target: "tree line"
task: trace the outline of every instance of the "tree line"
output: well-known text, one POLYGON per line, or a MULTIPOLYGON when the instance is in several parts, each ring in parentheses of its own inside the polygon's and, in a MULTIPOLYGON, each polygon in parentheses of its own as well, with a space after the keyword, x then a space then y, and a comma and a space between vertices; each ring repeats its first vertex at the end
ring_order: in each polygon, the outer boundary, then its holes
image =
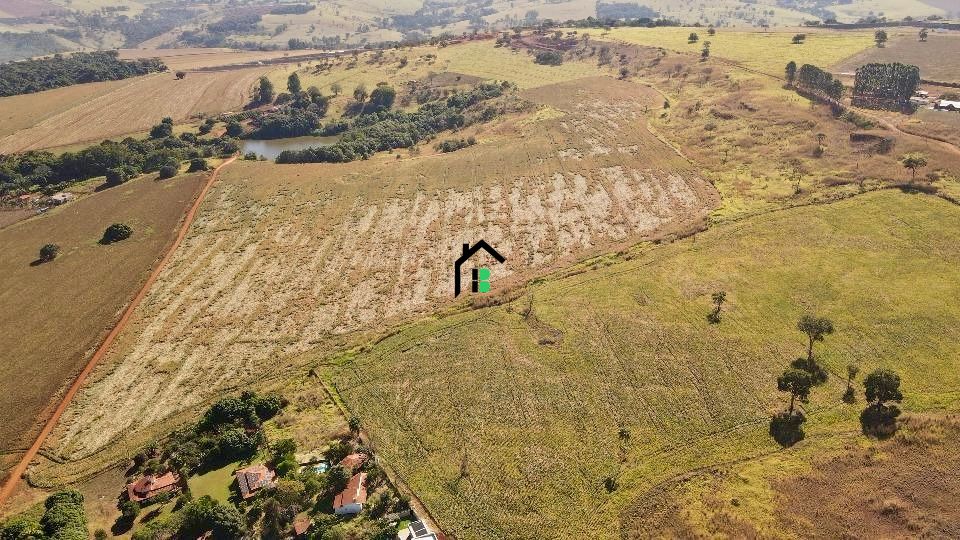
POLYGON ((495 107, 479 108, 468 115, 468 110, 484 102, 501 96, 510 87, 509 83, 480 83, 469 91, 455 94, 444 100, 433 101, 423 105, 415 113, 384 109, 361 115, 350 121, 343 121, 326 126, 321 132, 326 135, 342 133, 341 141, 329 146, 282 152, 277 158, 276 163, 333 162, 339 163, 368 158, 377 152, 401 148, 408 148, 443 131, 460 128, 477 121, 488 121, 501 112, 495 107))
POLYGON ((117 51, 97 51, 95 52, 80 52, 67 55, 58 54, 48 58, 15 62, 0 65, 0 96, 8 96, 38 92, 54 88, 83 83, 123 79, 155 72, 165 71, 167 67, 158 59, 120 60, 117 51))
POLYGON ((203 170, 203 158, 230 155, 239 149, 236 141, 230 137, 204 138, 189 132, 174 137, 172 120, 167 117, 151 129, 150 137, 142 140, 128 137, 119 142, 108 140, 96 145, 74 152, 66 152, 59 155, 46 151, 34 151, 0 156, 0 195, 38 190, 51 193, 62 189, 73 183, 105 175, 108 185, 120 184, 141 173, 159 171, 162 177, 172 177, 179 171, 180 163, 191 159, 191 170, 203 170))

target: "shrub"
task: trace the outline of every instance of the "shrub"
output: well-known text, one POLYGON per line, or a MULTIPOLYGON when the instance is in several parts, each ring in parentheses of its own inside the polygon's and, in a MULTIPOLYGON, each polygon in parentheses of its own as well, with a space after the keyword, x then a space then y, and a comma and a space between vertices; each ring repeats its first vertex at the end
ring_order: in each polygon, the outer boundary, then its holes
POLYGON ((881 439, 890 438, 897 431, 896 420, 901 413, 900 409, 895 405, 882 405, 878 403, 873 403, 863 410, 860 417, 862 432, 866 435, 881 439))
POLYGON ((133 232, 132 228, 128 225, 121 223, 116 223, 109 226, 105 231, 101 240, 101 244, 109 244, 115 242, 124 240, 130 237, 133 232))
POLYGON ((253 152, 247 152, 243 157, 244 160, 255 161, 258 159, 257 153, 253 152))
POLYGON ((137 170, 131 166, 127 165, 122 165, 118 167, 107 169, 105 176, 107 185, 112 186, 116 186, 126 182, 137 174, 137 170))
POLYGON ((541 51, 536 54, 534 62, 541 65, 546 65, 557 66, 562 64, 563 60, 562 54, 556 51, 541 51))
POLYGON ((168 179, 174 177, 178 174, 179 170, 179 164, 166 164, 159 169, 159 179, 168 179))
POLYGON ((51 244, 46 244, 40 248, 39 255, 40 261, 44 262, 48 262, 54 260, 59 254, 61 250, 60 246, 56 244, 50 243, 51 244))
POLYGON ((207 162, 204 158, 195 158, 190 160, 190 165, 187 172, 194 172, 205 171, 209 169, 209 166, 207 162))

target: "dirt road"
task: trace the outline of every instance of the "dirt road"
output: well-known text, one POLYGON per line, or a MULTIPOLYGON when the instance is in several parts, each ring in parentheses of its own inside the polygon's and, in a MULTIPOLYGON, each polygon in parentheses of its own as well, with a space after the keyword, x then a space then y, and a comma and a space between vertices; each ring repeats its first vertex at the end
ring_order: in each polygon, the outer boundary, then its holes
POLYGON ((139 291, 127 307, 117 323, 76 378, 54 410, 35 440, 11 471, 9 479, 0 491, 0 507, 1 509, 13 492, 19 481, 70 403, 94 368, 106 353, 116 338, 125 327, 134 311, 142 300, 186 235, 202 202, 218 176, 222 168, 233 162, 237 156, 233 156, 216 168, 213 172, 184 218, 177 236, 139 291))

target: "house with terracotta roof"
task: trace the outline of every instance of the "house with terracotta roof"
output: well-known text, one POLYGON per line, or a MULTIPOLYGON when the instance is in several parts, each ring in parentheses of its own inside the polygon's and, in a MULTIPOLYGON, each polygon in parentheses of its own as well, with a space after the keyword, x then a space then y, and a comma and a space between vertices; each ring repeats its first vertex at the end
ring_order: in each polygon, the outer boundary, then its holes
POLYGON ((235 474, 242 499, 247 499, 251 498, 261 489, 271 486, 275 483, 276 473, 263 464, 259 464, 236 470, 235 474))
POLYGON ((334 513, 338 515, 351 515, 360 513, 367 499, 367 490, 365 485, 367 473, 357 473, 351 477, 345 489, 336 495, 333 503, 334 513))
POLYGON ((140 502, 147 501, 163 493, 172 493, 180 490, 180 477, 174 473, 169 471, 160 476, 152 475, 146 475, 134 482, 127 485, 127 493, 130 500, 136 502, 140 502))
POLYGON ((350 471, 354 470, 359 467, 367 460, 367 455, 360 453, 352 453, 343 458, 338 464, 345 469, 350 471))
POLYGON ((313 523, 309 517, 305 516, 300 516, 295 519, 293 523, 294 537, 299 538, 305 537, 306 534, 309 530, 313 523))

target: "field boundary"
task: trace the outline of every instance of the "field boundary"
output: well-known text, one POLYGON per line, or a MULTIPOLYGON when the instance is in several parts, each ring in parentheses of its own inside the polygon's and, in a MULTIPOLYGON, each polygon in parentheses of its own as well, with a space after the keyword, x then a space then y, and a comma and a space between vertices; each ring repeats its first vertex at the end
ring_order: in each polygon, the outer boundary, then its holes
POLYGON ((30 462, 34 459, 63 414, 98 363, 105 355, 116 338, 125 327, 136 308, 140 303, 185 237, 203 201, 222 169, 234 161, 237 156, 232 156, 217 167, 213 171, 185 216, 176 237, 146 281, 128 305, 117 323, 109 333, 59 402, 33 443, 11 470, 8 480, 0 491, 0 508, 5 504, 29 466, 30 462))

